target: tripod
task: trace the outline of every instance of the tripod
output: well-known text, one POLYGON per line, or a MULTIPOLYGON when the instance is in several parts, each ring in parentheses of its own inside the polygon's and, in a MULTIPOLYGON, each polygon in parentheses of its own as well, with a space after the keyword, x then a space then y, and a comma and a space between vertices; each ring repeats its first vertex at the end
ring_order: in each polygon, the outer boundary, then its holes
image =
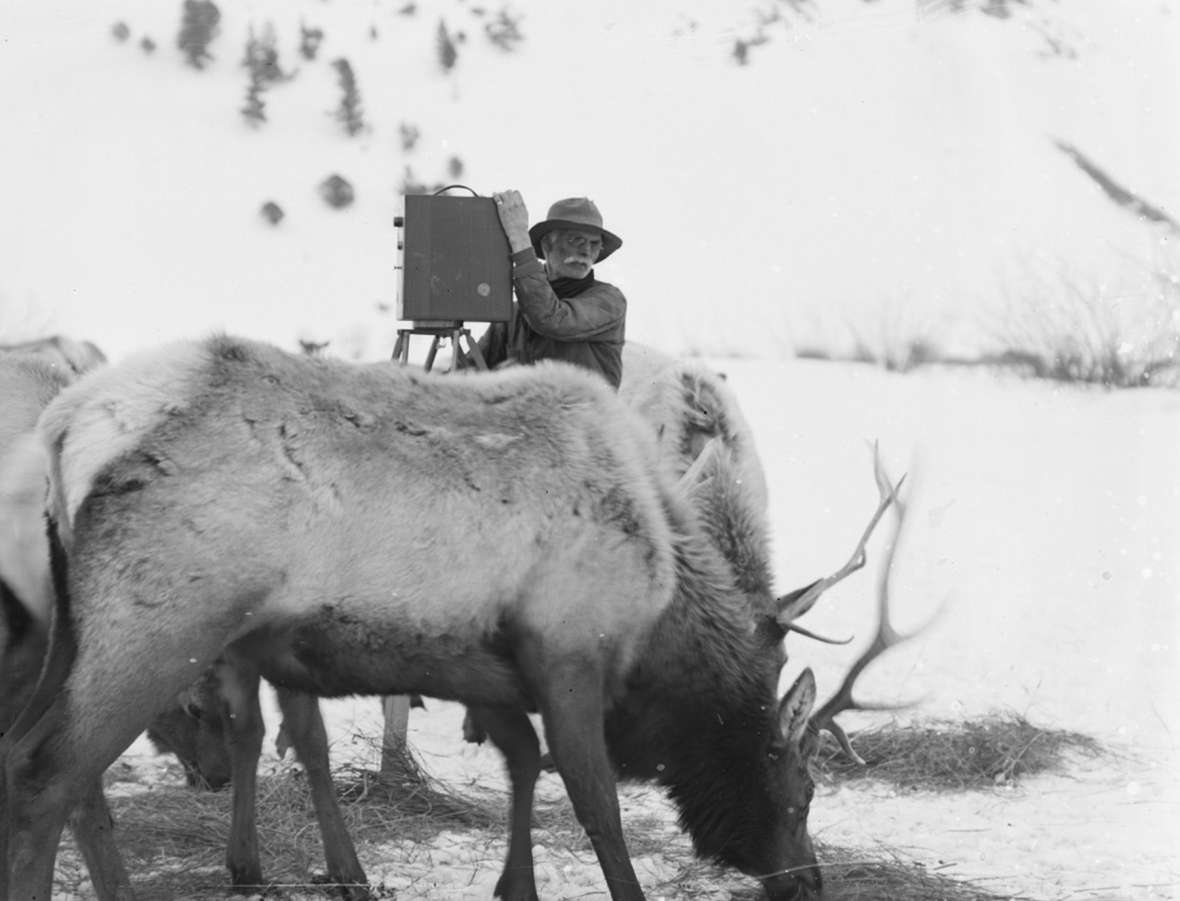
POLYGON ((433 337, 424 365, 426 371, 432 370, 440 344, 443 339, 450 339, 453 350, 453 356, 450 371, 467 368, 484 370, 488 368, 476 341, 472 337, 471 332, 462 321, 434 322, 423 322, 415 321, 412 327, 398 330, 391 359, 406 365, 409 360, 409 345, 411 335, 427 335, 433 337), (460 340, 466 338, 470 360, 463 355, 460 340), (473 368, 470 361, 474 361, 473 368))

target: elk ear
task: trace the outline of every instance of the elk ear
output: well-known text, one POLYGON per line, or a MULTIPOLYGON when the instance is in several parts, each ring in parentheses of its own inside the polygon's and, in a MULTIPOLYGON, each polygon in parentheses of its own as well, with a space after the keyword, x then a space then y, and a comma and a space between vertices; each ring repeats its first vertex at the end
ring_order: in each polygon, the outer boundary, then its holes
POLYGON ((779 727, 784 740, 798 745, 806 731, 811 711, 815 704, 817 692, 815 678, 810 668, 806 668, 800 675, 781 701, 779 707, 779 727))

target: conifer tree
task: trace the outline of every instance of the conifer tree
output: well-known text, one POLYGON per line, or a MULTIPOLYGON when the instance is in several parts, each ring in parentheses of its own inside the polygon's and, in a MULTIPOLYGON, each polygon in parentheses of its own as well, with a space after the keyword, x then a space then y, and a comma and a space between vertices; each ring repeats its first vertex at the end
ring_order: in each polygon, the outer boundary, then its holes
POLYGON ((218 25, 221 15, 219 8, 210 0, 183 0, 182 24, 177 42, 188 63, 198 69, 203 69, 206 62, 214 59, 208 51, 208 47, 219 31, 218 25))
POLYGON ((342 124, 349 136, 355 136, 366 129, 361 108, 361 102, 354 71, 348 60, 343 57, 334 61, 332 65, 337 71, 342 92, 341 102, 336 112, 336 117, 342 124))

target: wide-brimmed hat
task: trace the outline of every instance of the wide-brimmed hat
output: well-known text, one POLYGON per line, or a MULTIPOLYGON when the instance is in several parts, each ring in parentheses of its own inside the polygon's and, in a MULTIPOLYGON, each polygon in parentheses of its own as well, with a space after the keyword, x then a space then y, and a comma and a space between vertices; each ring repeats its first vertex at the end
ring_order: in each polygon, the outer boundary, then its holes
POLYGON ((601 262, 622 246, 622 239, 605 229, 602 224, 602 217, 597 207, 590 199, 582 197, 559 200, 550 207, 547 219, 536 224, 530 228, 529 233, 534 249, 538 256, 542 256, 541 239, 547 234, 555 230, 570 229, 593 231, 601 236, 603 246, 596 262, 601 262))

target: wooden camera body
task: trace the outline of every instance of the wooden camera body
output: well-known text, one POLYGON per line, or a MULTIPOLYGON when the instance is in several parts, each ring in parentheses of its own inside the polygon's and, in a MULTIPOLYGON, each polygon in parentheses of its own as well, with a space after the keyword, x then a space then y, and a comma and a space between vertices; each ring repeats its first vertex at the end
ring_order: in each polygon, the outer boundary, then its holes
POLYGON ((512 285, 510 249, 492 198, 439 195, 405 195, 404 214, 393 221, 399 229, 397 317, 424 326, 469 322, 509 321, 512 309, 512 285))

